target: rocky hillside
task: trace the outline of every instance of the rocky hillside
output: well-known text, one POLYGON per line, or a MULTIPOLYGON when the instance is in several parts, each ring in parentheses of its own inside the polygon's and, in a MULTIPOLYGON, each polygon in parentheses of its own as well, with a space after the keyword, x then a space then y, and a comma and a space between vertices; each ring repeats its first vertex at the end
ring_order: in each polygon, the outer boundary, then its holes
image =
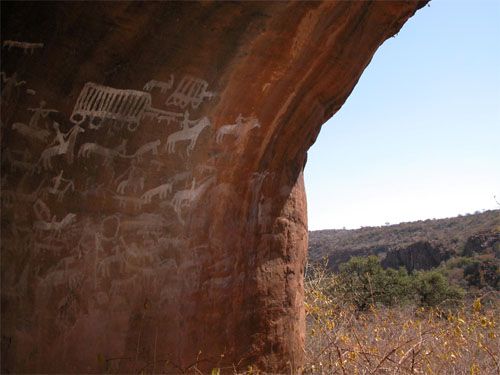
POLYGON ((471 257, 475 255, 488 258, 500 258, 500 210, 491 210, 486 212, 444 219, 412 222, 380 227, 367 227, 354 230, 327 230, 313 231, 309 233, 309 260, 315 262, 327 259, 329 267, 334 270, 338 269, 339 264, 346 262, 353 256, 360 256, 377 255, 382 258, 382 265, 395 268, 403 266, 409 271, 417 269, 428 269, 436 267, 444 261, 457 256, 471 257))

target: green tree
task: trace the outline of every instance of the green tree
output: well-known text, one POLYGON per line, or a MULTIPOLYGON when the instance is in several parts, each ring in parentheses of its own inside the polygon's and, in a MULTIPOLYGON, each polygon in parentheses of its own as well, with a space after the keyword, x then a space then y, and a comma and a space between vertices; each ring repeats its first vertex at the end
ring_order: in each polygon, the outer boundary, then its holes
POLYGON ((421 306, 435 306, 446 301, 459 299, 463 297, 463 291, 456 287, 450 285, 446 277, 441 273, 435 270, 425 271, 416 272, 414 278, 414 290, 421 306))

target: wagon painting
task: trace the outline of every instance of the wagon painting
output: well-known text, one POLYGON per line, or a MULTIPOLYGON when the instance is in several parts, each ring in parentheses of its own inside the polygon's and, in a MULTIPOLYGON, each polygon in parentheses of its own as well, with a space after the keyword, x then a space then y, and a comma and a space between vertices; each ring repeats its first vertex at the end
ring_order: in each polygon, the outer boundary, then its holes
POLYGON ((150 94, 142 91, 132 90, 117 89, 90 82, 88 82, 81 91, 73 110, 70 120, 74 123, 80 125, 88 118, 90 122, 90 128, 97 129, 101 127, 104 120, 108 120, 122 124, 126 124, 129 131, 135 131, 145 115, 149 115, 159 121, 166 120, 170 123, 170 121, 178 121, 182 118, 182 114, 155 109, 151 107, 152 100, 150 94))

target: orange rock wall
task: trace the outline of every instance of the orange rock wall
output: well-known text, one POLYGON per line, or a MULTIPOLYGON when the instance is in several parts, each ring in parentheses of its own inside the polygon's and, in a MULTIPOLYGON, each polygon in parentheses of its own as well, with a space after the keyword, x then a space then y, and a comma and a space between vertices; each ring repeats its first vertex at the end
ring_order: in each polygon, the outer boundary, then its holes
POLYGON ((2 3, 2 114, 1 118, 2 256, 2 372, 115 373, 177 373, 195 367, 206 371, 214 367, 245 368, 250 365, 270 372, 297 371, 303 360, 304 333, 303 278, 307 244, 306 202, 302 176, 307 150, 314 141, 322 124, 342 106, 379 45, 397 32, 424 2, 206 2, 162 3, 2 3))

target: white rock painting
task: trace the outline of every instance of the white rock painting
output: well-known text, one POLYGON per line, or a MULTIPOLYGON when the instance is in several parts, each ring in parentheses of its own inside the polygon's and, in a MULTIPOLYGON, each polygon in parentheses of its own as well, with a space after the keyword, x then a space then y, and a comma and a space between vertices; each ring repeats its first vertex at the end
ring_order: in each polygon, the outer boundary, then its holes
POLYGON ((123 181, 119 182, 116 191, 120 194, 124 195, 127 191, 135 193, 142 191, 144 189, 145 175, 144 171, 140 168, 136 166, 136 162, 132 161, 131 165, 125 172, 125 173, 118 177, 115 181, 123 181), (125 180, 122 179, 126 176, 125 180))
POLYGON ((144 86, 143 89, 145 91, 151 92, 152 90, 156 88, 160 89, 161 94, 165 94, 173 87, 174 81, 174 76, 171 74, 168 82, 153 80, 148 81, 144 86))
POLYGON ((9 78, 4 71, 0 72, 0 77, 2 81, 3 85, 1 96, 2 101, 9 101, 14 95, 16 89, 21 86, 26 84, 25 80, 18 81, 17 76, 17 72, 13 73, 9 78))
POLYGON ((144 203, 144 201, 140 198, 126 196, 120 195, 114 195, 113 198, 118 201, 118 204, 120 208, 125 208, 130 207, 134 209, 135 210, 141 210, 144 203))
POLYGON ((141 198, 144 203, 151 203, 151 202, 154 197, 158 197, 161 200, 165 199, 168 195, 168 194, 172 192, 172 184, 170 183, 165 183, 147 191, 143 194, 141 198))
POLYGON ((72 213, 68 213, 64 218, 57 222, 55 215, 50 222, 44 221, 35 221, 33 225, 35 232, 40 233, 47 231, 55 231, 59 236, 63 229, 74 222, 76 215, 72 213))
POLYGON ((66 192, 70 191, 75 192, 75 185, 73 181, 74 180, 63 178, 64 171, 62 169, 59 174, 55 177, 52 180, 53 185, 47 188, 46 191, 48 194, 52 194, 57 196, 57 200, 61 202, 65 196, 66 192))
POLYGON ((77 100, 70 118, 72 122, 79 124, 83 122, 86 118, 90 118, 90 128, 97 129, 102 125, 93 122, 96 120, 115 120, 127 124, 130 130, 135 131, 146 110, 151 107, 151 98, 149 94, 141 91, 117 89, 88 82, 84 86, 77 100))
POLYGON ((29 54, 27 53, 33 54, 34 50, 43 48, 44 44, 42 43, 35 43, 25 42, 10 40, 4 40, 2 46, 7 49, 10 50, 13 48, 23 50, 24 54, 29 54))
POLYGON ((235 123, 221 126, 217 131, 216 136, 216 141, 219 145, 222 143, 224 136, 229 135, 233 136, 237 141, 245 135, 251 130, 255 128, 260 128, 260 124, 258 120, 254 117, 244 117, 240 114, 237 118, 235 123))
POLYGON ((85 131, 82 127, 75 125, 66 133, 61 133, 59 130, 59 125, 54 121, 54 127, 56 131, 56 136, 53 142, 42 152, 39 160, 38 165, 42 165, 45 170, 52 169, 51 159, 55 156, 60 155, 65 155, 67 160, 68 164, 72 164, 74 156, 74 148, 77 135, 85 131), (55 144, 55 146, 51 145, 55 144))
MULTIPOLYGON (((9 176, 2 175, 2 208, 12 209, 14 201, 25 204, 26 210, 16 216, 8 232, 25 239, 26 245, 16 238, 13 247, 51 256, 53 261, 43 278, 38 278, 39 287, 48 293, 55 288, 80 285, 83 279, 93 281, 96 295, 104 296, 102 300, 132 289, 149 288, 161 288, 166 277, 176 277, 175 270, 180 262, 179 252, 191 248, 190 239, 181 232, 179 237, 171 237, 174 231, 179 233, 179 229, 205 193, 216 184, 216 162, 199 163, 193 159, 184 160, 184 149, 188 156, 192 155, 204 130, 212 126, 210 118, 196 114, 203 101, 214 97, 205 80, 188 75, 177 81, 172 74, 166 81, 151 80, 144 85, 143 90, 118 89, 90 82, 83 86, 75 103, 68 123, 64 122, 62 114, 49 116, 59 111, 48 107, 44 100, 37 100, 25 120, 8 121, 11 133, 30 146, 21 151, 5 149, 2 156, 9 163, 9 176), (98 139, 92 131, 107 127, 135 132, 144 118, 175 123, 176 129, 166 128, 167 134, 151 134, 147 130, 132 139, 127 150, 127 136, 110 137, 111 132, 98 139), (104 218, 81 214, 73 209, 61 212, 62 204, 75 196, 87 202, 103 198, 106 212, 116 206, 116 211, 104 218), (33 193, 9 188, 11 181, 19 181, 16 171, 21 173, 23 186, 33 186, 33 179, 42 180, 33 193), (91 173, 82 177, 90 162, 107 168, 101 172, 105 180, 91 173), (167 110, 152 107, 152 95, 161 95, 166 106, 167 110), (177 152, 183 158, 185 165, 169 156, 177 152), (70 166, 75 164, 79 173, 72 173, 70 166), (165 171, 172 171, 170 175, 158 178, 165 171), (90 275, 80 270, 91 269, 90 275), (111 199, 116 205, 108 204, 111 199)), ((30 95, 37 95, 15 74, 9 77, 2 72, 2 100, 18 94, 19 87, 30 95)), ((245 118, 240 115, 230 129, 223 131, 222 137, 238 139, 256 126, 253 118, 245 118)), ((22 48, 27 54, 42 46, 11 42, 6 48, 22 48)), ((59 303, 64 304, 67 299, 62 298, 59 303)), ((38 99, 27 97, 31 101, 38 99)))
POLYGON ((47 118, 50 113, 57 113, 58 111, 54 109, 49 109, 45 108, 47 103, 43 100, 39 102, 39 107, 33 108, 28 108, 27 110, 33 113, 28 124, 29 127, 33 129, 38 130, 39 128, 39 122, 46 118, 47 118))
POLYGON ((48 131, 49 130, 36 128, 36 129, 32 128, 24 123, 17 122, 12 125, 12 129, 16 131, 20 134, 27 138, 30 138, 46 144, 47 140, 51 133, 48 131))
POLYGON ((182 207, 186 206, 190 206, 199 199, 208 188, 215 183, 215 177, 211 177, 196 187, 196 181, 194 178, 192 181, 191 188, 177 191, 174 195, 172 199, 171 203, 177 213, 180 214, 182 207))
POLYGON ((211 126, 210 120, 206 117, 202 117, 194 126, 190 127, 188 126, 179 131, 173 133, 169 135, 165 149, 170 153, 175 153, 175 146, 177 142, 185 141, 189 141, 189 145, 187 147, 187 154, 189 155, 194 149, 198 138, 201 132, 206 128, 211 126))
POLYGON ((91 82, 87 82, 77 98, 72 114, 70 118, 73 123, 80 124, 88 118, 90 122, 89 127, 92 129, 99 129, 103 124, 104 120, 109 120, 117 123, 126 125, 129 131, 135 131, 139 125, 144 116, 148 115, 161 120, 175 121, 177 114, 170 112, 152 108, 151 105, 152 102, 150 94, 142 91, 118 89, 97 84, 91 82))
POLYGON ((194 110, 201 104, 204 99, 209 99, 215 96, 215 94, 207 91, 208 83, 204 80, 186 74, 181 80, 172 94, 168 98, 165 104, 168 106, 171 105, 179 107, 183 109, 190 105, 194 110))
POLYGON ((136 152, 131 155, 125 157, 130 158, 134 158, 138 160, 136 161, 142 161, 142 157, 149 152, 154 156, 158 155, 158 149, 161 143, 161 141, 160 140, 156 140, 147 143, 136 150, 136 152))
POLYGON ((116 157, 120 157, 125 158, 127 140, 123 140, 121 144, 113 148, 108 148, 100 145, 96 143, 84 143, 80 148, 78 154, 78 158, 88 158, 92 155, 102 157, 103 161, 102 166, 109 166, 113 161, 116 157))

